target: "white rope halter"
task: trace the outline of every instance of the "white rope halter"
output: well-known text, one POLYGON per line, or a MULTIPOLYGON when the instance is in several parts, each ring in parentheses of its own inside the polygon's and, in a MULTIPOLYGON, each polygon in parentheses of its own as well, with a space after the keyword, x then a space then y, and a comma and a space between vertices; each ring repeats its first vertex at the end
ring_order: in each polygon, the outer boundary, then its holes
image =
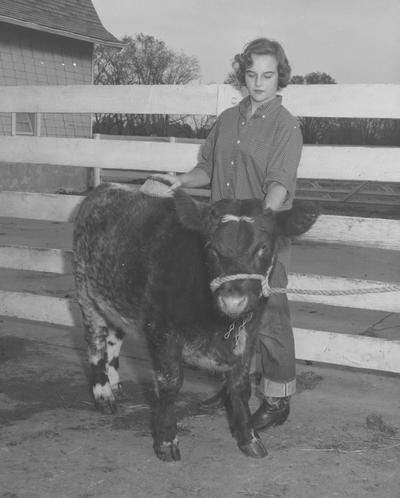
POLYGON ((390 284, 390 283, 377 286, 354 289, 335 290, 323 289, 314 289, 286 288, 271 288, 269 285, 269 278, 274 264, 274 260, 268 269, 266 275, 256 274, 234 274, 216 278, 210 283, 210 287, 213 293, 224 283, 240 279, 255 279, 261 281, 262 296, 267 297, 273 294, 287 294, 310 295, 340 296, 347 295, 362 295, 376 293, 396 292, 400 290, 400 284, 390 284))
POLYGON ((224 283, 240 279, 242 280, 247 279, 251 279, 260 280, 261 282, 262 295, 267 298, 273 291, 269 285, 269 279, 272 269, 274 265, 275 258, 274 257, 265 275, 257 274, 245 274, 247 273, 239 274, 234 274, 215 278, 215 279, 211 281, 210 286, 213 293, 224 283))
MULTIPOLYGON (((266 275, 256 274, 234 274, 215 278, 210 284, 210 287, 213 293, 224 283, 240 279, 242 280, 249 279, 261 280, 262 295, 266 297, 270 295, 271 291, 269 284, 269 277, 273 267, 275 258, 273 257, 271 264, 267 271, 266 275)), ((221 218, 221 223, 226 223, 230 221, 237 222, 243 221, 249 223, 255 223, 255 217, 239 216, 227 214, 221 218)))
MULTIPOLYGON (((273 257, 271 264, 265 275, 257 274, 235 274, 218 277, 211 281, 210 286, 212 292, 214 292, 222 285, 227 282, 238 280, 253 279, 261 281, 261 295, 267 297, 273 294, 288 294, 311 295, 340 296, 345 295, 359 295, 375 293, 395 292, 400 291, 400 284, 385 284, 373 287, 367 287, 356 289, 339 290, 319 289, 280 288, 271 288, 269 285, 269 278, 275 262, 275 257, 273 257)), ((232 221, 236 222, 243 221, 250 223, 254 223, 254 218, 243 216, 228 215, 222 216, 221 223, 232 221)))

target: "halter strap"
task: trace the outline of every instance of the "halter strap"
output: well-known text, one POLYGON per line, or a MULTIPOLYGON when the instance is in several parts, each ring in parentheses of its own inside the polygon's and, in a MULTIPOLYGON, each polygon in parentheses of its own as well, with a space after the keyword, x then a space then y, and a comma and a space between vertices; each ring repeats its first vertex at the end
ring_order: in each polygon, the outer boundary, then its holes
POLYGON ((261 293, 264 297, 268 297, 271 293, 269 282, 269 278, 275 263, 275 256, 274 256, 268 269, 265 275, 259 274, 245 274, 247 273, 239 274, 235 274, 218 277, 211 281, 210 286, 213 293, 222 285, 227 282, 228 282, 240 279, 242 280, 247 279, 253 279, 261 281, 261 287, 262 291, 261 293))

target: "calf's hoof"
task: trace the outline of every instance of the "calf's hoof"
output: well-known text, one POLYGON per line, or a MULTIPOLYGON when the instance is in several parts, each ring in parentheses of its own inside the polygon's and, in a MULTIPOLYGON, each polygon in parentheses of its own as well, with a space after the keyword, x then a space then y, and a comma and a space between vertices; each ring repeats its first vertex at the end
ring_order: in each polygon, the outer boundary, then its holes
POLYGON ((112 391, 113 395, 116 400, 121 401, 125 399, 125 392, 123 388, 121 383, 118 383, 118 384, 111 386, 112 391))
POLYGON ((115 398, 110 386, 106 384, 103 386, 97 383, 93 388, 93 394, 96 408, 103 414, 115 414, 117 411, 117 406, 115 398))
POLYGON ((255 436, 250 442, 246 443, 238 443, 239 448, 246 456, 254 458, 265 458, 268 454, 267 450, 259 437, 255 436))
POLYGON ((166 462, 179 461, 181 460, 181 457, 179 447, 179 443, 176 437, 172 442, 165 441, 160 444, 154 443, 153 447, 157 457, 161 460, 166 462))
POLYGON ((107 400, 95 400, 95 405, 97 410, 106 415, 111 415, 117 413, 118 409, 116 404, 115 401, 107 400))

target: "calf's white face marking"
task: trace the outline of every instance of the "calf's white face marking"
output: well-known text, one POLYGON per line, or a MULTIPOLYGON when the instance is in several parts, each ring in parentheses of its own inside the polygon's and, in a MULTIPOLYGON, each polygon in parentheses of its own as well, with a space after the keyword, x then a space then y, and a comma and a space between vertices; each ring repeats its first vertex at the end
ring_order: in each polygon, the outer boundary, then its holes
POLYGON ((227 214, 222 217, 221 222, 224 223, 231 221, 237 222, 244 221, 250 223, 254 223, 255 221, 256 220, 252 217, 242 216, 238 216, 227 214))

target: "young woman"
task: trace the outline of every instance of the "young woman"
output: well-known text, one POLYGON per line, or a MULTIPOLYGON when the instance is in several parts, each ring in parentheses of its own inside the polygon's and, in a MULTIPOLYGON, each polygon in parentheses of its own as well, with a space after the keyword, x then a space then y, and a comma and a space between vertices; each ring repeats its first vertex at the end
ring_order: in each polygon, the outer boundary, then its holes
MULTIPOLYGON (((242 53, 235 56, 233 66, 240 83, 246 86, 249 95, 237 105, 221 113, 202 148, 200 160, 194 169, 187 173, 176 176, 162 175, 172 183, 170 188, 174 190, 181 187, 199 187, 211 183, 211 198, 213 202, 225 198, 239 199, 256 198, 264 199, 265 207, 276 211, 290 209, 294 197, 297 171, 302 149, 302 136, 298 122, 282 105, 282 97, 276 93, 288 85, 291 69, 283 49, 279 43, 265 38, 258 38, 247 45, 242 53)), ((296 391, 294 343, 288 304, 286 295, 271 295, 269 299, 259 336, 257 360, 257 371, 261 380, 258 386, 258 393, 263 401, 252 417, 255 430, 264 430, 273 425, 282 424, 289 416, 289 397, 296 391)), ((287 268, 289 260, 289 246, 280 252, 271 279, 271 287, 283 287, 287 286, 287 268)), ((217 407, 223 404, 224 389, 202 404, 203 407, 217 407)))

